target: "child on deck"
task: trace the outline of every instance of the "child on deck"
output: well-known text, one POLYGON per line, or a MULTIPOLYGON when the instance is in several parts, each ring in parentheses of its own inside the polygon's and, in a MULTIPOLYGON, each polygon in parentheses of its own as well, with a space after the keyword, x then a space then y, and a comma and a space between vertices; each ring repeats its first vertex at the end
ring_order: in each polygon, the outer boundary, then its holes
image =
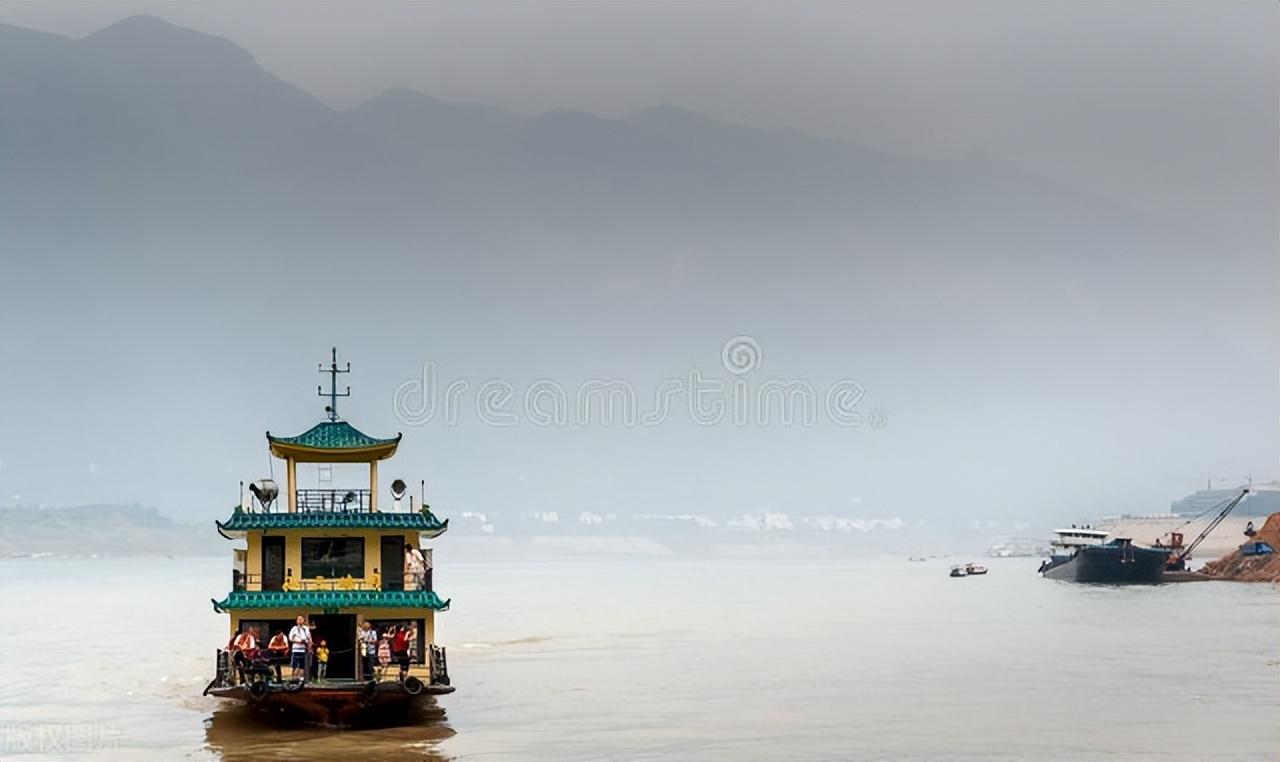
POLYGON ((392 659, 391 644, 390 638, 384 633, 380 639, 377 648, 377 662, 383 670, 390 664, 392 659))
POLYGON ((329 658, 329 651, 325 640, 321 638, 315 652, 316 658, 318 663, 317 672, 317 676, 319 680, 325 680, 327 672, 327 665, 329 658))

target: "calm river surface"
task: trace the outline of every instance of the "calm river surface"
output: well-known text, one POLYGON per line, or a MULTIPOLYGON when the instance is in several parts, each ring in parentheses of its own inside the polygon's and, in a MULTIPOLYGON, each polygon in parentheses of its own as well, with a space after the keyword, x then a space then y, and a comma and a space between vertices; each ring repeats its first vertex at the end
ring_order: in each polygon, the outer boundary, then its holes
POLYGON ((383 759, 789 759, 844 758, 952 760, 1280 759, 1280 592, 1272 585, 1205 583, 1139 588, 1081 587, 1037 578, 1036 559, 995 559, 986 578, 949 579, 946 561, 769 558, 597 557, 569 559, 505 550, 451 554, 442 540, 436 552, 436 586, 454 605, 437 620, 456 691, 415 727, 378 730, 284 729, 261 726, 238 707, 199 696, 212 671, 213 652, 227 637, 225 617, 213 614, 209 600, 227 592, 229 559, 19 559, 0 561, 0 759, 383 759))

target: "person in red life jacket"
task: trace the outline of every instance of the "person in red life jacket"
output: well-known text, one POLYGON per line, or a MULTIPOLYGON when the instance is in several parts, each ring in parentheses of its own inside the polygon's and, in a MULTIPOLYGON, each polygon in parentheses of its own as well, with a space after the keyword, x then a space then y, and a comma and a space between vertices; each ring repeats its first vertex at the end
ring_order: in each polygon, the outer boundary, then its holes
POLYGON ((409 630, 403 625, 398 625, 392 639, 391 648, 394 659, 399 666, 399 678, 402 682, 408 676, 410 663, 409 654, 409 647, 410 637, 409 630))
POLYGON ((252 626, 248 630, 237 633, 232 639, 228 647, 232 661, 239 673, 241 682, 245 681, 245 670, 250 666, 253 659, 257 656, 258 650, 257 637, 259 632, 257 626, 252 626))
POLYGON ((271 664, 277 681, 283 680, 281 673, 283 663, 288 659, 289 643, 283 631, 277 631, 275 635, 270 640, 267 647, 271 664))

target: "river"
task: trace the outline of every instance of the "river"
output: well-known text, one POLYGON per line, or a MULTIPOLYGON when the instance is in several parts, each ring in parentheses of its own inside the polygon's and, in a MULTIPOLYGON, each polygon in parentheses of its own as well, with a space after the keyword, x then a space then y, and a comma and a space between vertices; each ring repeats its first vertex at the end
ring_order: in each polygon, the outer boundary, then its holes
POLYGON ((400 759, 793 759, 840 758, 987 760, 1277 759, 1280 755, 1280 599, 1276 586, 1217 582, 1126 588, 1081 586, 1038 579, 1035 559, 993 559, 987 576, 951 580, 944 558, 921 562, 760 553, 743 557, 591 556, 502 548, 451 554, 443 540, 436 552, 436 588, 454 603, 437 621, 456 690, 411 727, 368 730, 266 727, 239 707, 199 695, 212 671, 213 651, 227 639, 225 616, 214 615, 209 599, 225 594, 229 576, 227 558, 93 559, 42 558, 0 560, 0 759, 400 759))

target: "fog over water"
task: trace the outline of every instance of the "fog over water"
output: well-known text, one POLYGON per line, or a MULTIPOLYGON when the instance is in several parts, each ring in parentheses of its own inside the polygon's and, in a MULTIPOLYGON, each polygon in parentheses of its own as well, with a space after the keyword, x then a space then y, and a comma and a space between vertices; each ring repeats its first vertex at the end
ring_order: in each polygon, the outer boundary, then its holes
POLYGON ((406 433, 391 478, 428 479, 432 502, 445 516, 478 511, 513 524, 524 514, 696 514, 717 521, 776 513, 949 529, 989 522, 1002 533, 1111 513, 1158 511, 1211 478, 1230 484, 1278 476, 1277 62, 1275 5, 1071 6, 648 6, 61 4, 0 5, 0 358, 0 503, 141 502, 188 521, 223 515, 237 499, 236 482, 270 474, 262 433, 297 434, 321 418, 314 368, 335 344, 354 367, 342 414, 372 436, 406 433), (633 394, 636 419, 576 418, 581 391, 608 382, 633 394), (779 395, 758 403, 769 381, 806 387, 816 415, 784 423, 779 395), (717 388, 725 417, 709 421, 695 407, 693 374, 717 388), (756 352, 747 369, 726 364, 731 339, 746 336, 756 352), (432 418, 408 390, 431 388, 441 401, 432 418), (574 415, 541 423, 531 397, 574 415), (442 396, 459 381, 457 409, 451 419, 442 396), (836 401, 843 423, 831 415, 831 389, 858 390, 836 401))

